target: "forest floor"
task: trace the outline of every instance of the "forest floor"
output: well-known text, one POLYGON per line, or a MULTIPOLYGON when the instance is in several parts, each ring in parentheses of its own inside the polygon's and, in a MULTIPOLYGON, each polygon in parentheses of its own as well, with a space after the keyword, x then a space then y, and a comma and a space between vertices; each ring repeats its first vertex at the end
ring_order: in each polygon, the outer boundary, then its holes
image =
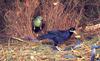
MULTIPOLYGON (((50 45, 38 43, 36 43, 29 41, 24 41, 18 38, 13 39, 9 39, 8 42, 9 43, 0 44, 0 61, 90 61, 91 53, 90 55, 91 51, 91 46, 94 45, 100 45, 100 37, 95 37, 90 40, 86 40, 82 43, 81 43, 80 47, 77 48, 73 50, 72 48, 71 50, 69 49, 65 51, 61 51, 53 50, 50 46, 50 45)), ((100 48, 99 50, 98 48, 99 52, 99 53, 96 54, 95 60, 99 58, 100 58, 100 48)), ((70 48, 70 46, 66 46, 69 48, 70 48)))

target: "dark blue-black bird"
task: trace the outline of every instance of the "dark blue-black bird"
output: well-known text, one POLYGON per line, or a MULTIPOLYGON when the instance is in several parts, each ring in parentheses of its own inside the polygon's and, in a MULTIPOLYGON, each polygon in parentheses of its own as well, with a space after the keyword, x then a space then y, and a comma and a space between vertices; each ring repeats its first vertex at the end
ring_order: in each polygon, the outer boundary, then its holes
POLYGON ((51 39, 53 41, 54 45, 54 46, 58 46, 58 45, 63 43, 69 39, 70 39, 70 37, 74 34, 72 33, 76 33, 75 30, 75 28, 73 27, 69 28, 71 29, 65 30, 60 30, 52 31, 48 31, 47 34, 44 34, 37 37, 38 40, 49 39, 51 39))

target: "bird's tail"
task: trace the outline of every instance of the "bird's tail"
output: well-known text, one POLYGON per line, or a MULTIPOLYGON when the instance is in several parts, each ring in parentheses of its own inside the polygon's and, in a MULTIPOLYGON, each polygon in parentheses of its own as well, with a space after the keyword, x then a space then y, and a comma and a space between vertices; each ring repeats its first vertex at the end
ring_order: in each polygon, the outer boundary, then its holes
POLYGON ((33 42, 38 42, 40 41, 36 38, 32 38, 31 36, 25 36, 24 39, 29 40, 33 42))
POLYGON ((42 40, 47 38, 46 35, 42 35, 40 36, 39 36, 35 39, 42 40))

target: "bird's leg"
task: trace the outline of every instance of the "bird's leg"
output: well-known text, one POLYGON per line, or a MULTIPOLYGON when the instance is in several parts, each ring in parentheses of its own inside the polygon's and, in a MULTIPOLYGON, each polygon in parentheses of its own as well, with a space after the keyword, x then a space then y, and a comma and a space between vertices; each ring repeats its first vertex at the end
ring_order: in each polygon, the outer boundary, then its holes
POLYGON ((57 50, 62 51, 62 49, 60 47, 56 46, 57 50))
POLYGON ((66 47, 66 45, 67 44, 63 43, 58 46, 64 51, 66 47))

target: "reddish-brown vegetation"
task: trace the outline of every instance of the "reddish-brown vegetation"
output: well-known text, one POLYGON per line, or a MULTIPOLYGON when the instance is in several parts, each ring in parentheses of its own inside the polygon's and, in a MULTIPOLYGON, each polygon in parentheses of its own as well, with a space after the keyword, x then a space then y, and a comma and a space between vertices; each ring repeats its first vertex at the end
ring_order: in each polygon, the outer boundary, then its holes
POLYGON ((100 12, 100 5, 99 3, 100 1, 98 0, 99 1, 95 0, 0 0, 0 36, 2 33, 2 37, 3 35, 10 36, 21 37, 30 36, 34 37, 35 35, 34 31, 32 34, 32 18, 38 16, 36 15, 41 15, 46 24, 46 26, 43 31, 44 32, 48 31, 49 30, 62 29, 60 30, 64 29, 67 29, 71 27, 75 27, 78 30, 83 30, 80 32, 85 31, 85 27, 87 26, 96 24, 100 22, 99 16, 100 12))

